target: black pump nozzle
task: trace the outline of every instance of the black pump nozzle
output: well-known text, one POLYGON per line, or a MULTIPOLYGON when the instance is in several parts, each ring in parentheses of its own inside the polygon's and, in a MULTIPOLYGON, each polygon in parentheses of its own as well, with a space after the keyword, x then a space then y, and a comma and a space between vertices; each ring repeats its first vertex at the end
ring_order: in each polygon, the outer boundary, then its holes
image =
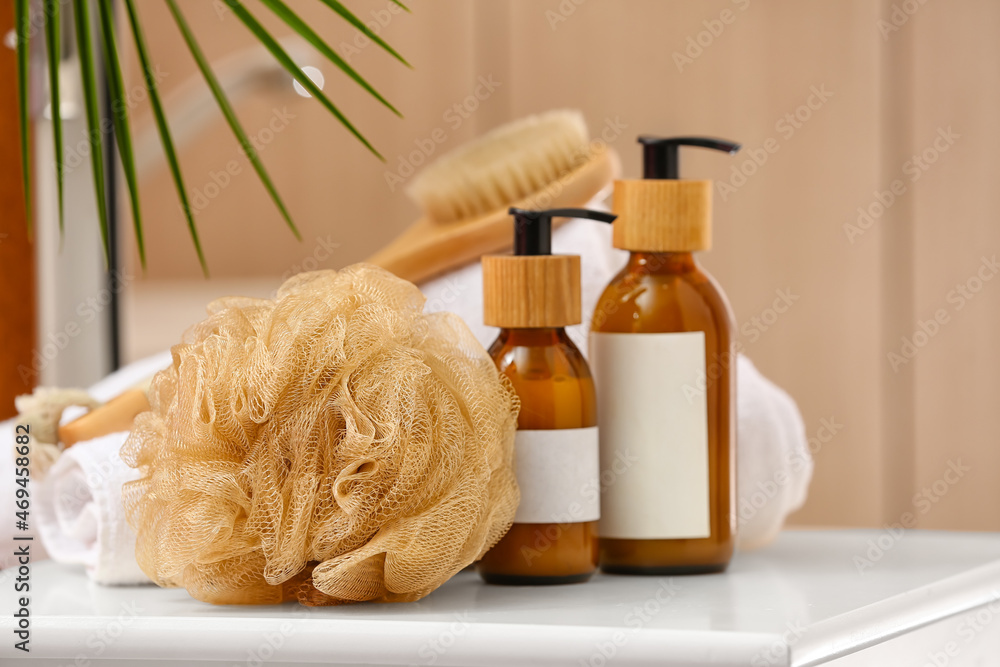
POLYGON ((618 217, 613 214, 585 209, 573 208, 542 210, 532 210, 520 209, 511 207, 508 212, 515 217, 514 255, 551 255, 551 221, 553 217, 584 218, 610 223, 618 217))
POLYGON ((741 148, 741 144, 721 139, 698 137, 685 137, 663 138, 648 136, 641 136, 637 139, 643 146, 644 171, 643 178, 648 179, 679 179, 679 146, 691 146, 707 148, 733 154, 741 148))

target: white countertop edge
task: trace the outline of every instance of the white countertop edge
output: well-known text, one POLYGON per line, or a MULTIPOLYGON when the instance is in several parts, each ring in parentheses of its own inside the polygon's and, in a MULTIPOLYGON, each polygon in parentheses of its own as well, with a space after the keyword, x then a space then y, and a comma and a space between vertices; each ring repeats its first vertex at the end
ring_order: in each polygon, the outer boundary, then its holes
POLYGON ((1000 560, 892 597, 876 603, 810 625, 799 641, 791 642, 792 667, 810 667, 851 654, 928 625, 991 604, 1000 605, 1000 560))
MULTIPOLYGON (((221 632, 218 623, 207 624, 204 619, 187 617, 169 617, 137 618, 113 640, 96 642, 99 632, 109 633, 107 620, 47 616, 34 622, 30 655, 15 650, 7 643, 0 647, 0 658, 19 658, 70 660, 78 657, 136 661, 141 659, 243 661, 255 655, 265 662, 299 662, 307 664, 351 664, 422 665, 481 667, 504 664, 570 667, 614 662, 613 657, 629 664, 654 664, 666 667, 688 667, 693 664, 717 667, 745 667, 761 655, 781 654, 780 662, 767 662, 775 667, 788 667, 782 636, 756 633, 572 626, 547 626, 498 623, 478 623, 324 619, 237 619, 221 632), (43 644, 40 635, 58 636, 58 644, 43 644), (164 643, 171 636, 178 641, 164 643), (98 656, 93 646, 101 646, 98 656)), ((10 624, 5 618, 0 627, 9 628, 10 624)))

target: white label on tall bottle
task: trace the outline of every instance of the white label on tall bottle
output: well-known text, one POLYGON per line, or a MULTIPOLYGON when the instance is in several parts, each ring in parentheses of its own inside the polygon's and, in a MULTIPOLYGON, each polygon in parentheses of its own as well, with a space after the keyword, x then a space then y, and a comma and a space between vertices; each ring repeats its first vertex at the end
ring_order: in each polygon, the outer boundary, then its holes
POLYGON ((600 427, 601 499, 600 537, 622 539, 666 539, 703 538, 711 536, 705 340, 704 332, 662 333, 648 334, 591 332, 589 348, 590 364, 596 383, 600 427))
POLYGON ((515 470, 521 498, 514 520, 515 523, 557 523, 561 524, 594 521, 600 517, 599 480, 599 444, 598 427, 533 430, 517 430, 515 438, 515 470))

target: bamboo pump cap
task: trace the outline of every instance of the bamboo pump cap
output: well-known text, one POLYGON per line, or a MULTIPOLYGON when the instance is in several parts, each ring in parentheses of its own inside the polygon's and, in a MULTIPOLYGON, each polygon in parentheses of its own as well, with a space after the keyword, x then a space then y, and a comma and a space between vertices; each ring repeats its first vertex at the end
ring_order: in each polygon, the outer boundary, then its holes
POLYGON ((552 217, 588 218, 610 223, 615 219, 615 215, 583 209, 555 209, 544 211, 534 211, 512 208, 508 211, 515 219, 514 255, 487 255, 482 257, 484 310, 484 323, 488 326, 507 328, 539 328, 572 326, 581 322, 581 298, 580 257, 576 255, 551 255, 552 217))
POLYGON ((679 180, 679 146, 694 146, 718 150, 731 154, 739 150, 740 144, 725 140, 696 137, 661 138, 640 136, 638 140, 643 145, 644 175, 643 180, 619 180, 614 183, 613 209, 618 217, 613 226, 613 246, 632 251, 665 252, 687 252, 711 249, 712 180, 679 180))

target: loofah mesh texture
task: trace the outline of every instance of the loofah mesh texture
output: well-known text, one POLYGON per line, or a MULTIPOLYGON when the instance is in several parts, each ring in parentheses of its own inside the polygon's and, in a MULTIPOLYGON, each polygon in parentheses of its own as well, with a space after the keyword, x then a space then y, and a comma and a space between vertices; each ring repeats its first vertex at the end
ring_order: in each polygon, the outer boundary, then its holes
POLYGON ((121 456, 145 475, 124 488, 124 503, 137 537, 137 559, 144 572, 161 586, 183 586, 197 599, 220 604, 268 604, 296 598, 308 606, 364 601, 411 601, 424 597, 495 544, 511 525, 519 498, 512 465, 518 399, 460 317, 447 313, 422 314, 424 298, 415 286, 371 265, 357 264, 342 270, 301 274, 284 283, 274 300, 224 298, 209 304, 209 319, 187 331, 184 342, 172 349, 173 366, 156 375, 150 389, 151 410, 139 415, 121 456))

